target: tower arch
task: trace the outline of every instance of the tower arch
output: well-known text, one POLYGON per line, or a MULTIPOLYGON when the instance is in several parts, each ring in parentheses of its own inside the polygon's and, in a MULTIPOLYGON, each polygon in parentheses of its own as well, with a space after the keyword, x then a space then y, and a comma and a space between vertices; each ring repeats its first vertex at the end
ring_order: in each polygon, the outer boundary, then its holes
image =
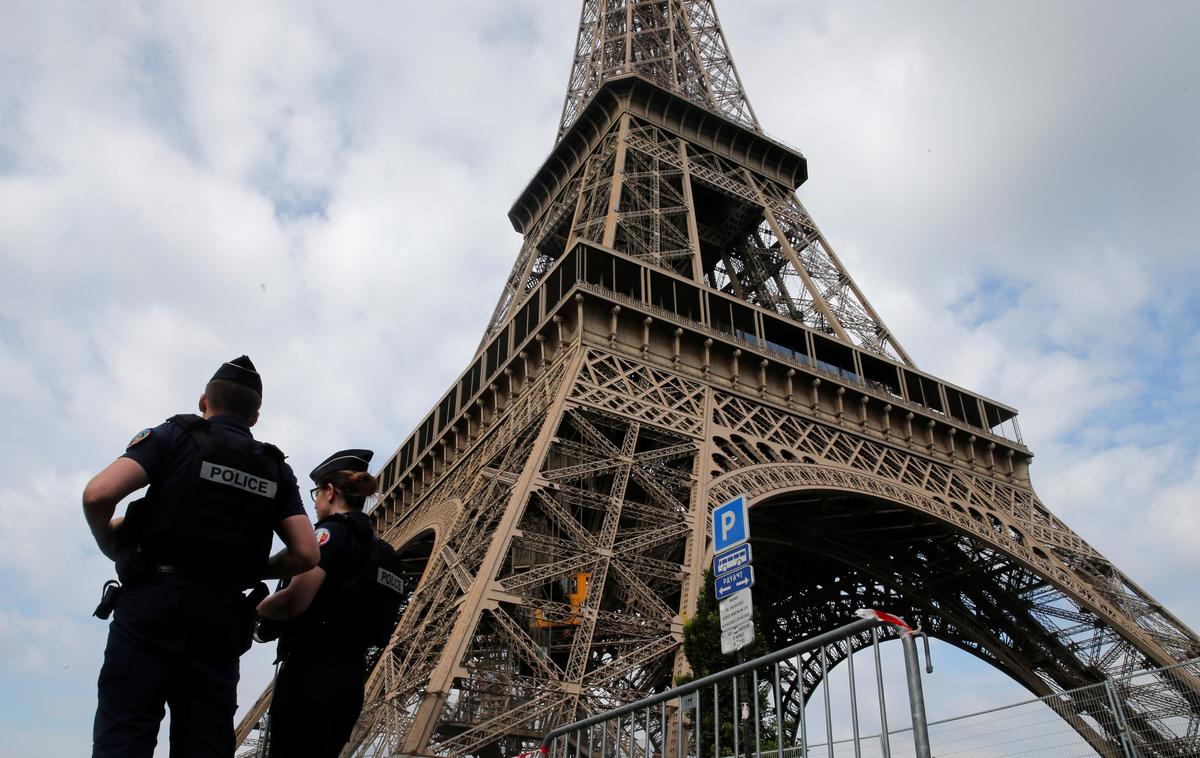
MULTIPOLYGON (((762 615, 762 632, 770 647, 779 648, 843 625, 858 608, 879 608, 901 616, 930 635, 975 656, 1039 697, 1060 696, 1046 702, 1091 745, 1101 751, 1119 737, 1118 718, 1093 703, 1073 700, 1072 691, 1147 665, 1170 665, 1153 660, 1141 643, 1143 627, 1126 615, 1107 616, 1113 606, 1095 607, 1089 599, 1094 593, 1076 591, 1090 582, 1058 552, 1030 545, 1019 520, 1006 512, 900 484, 888 478, 826 460, 812 463, 762 463, 730 471, 711 482, 710 509, 736 493, 747 497, 755 559, 755 604, 762 615)), ((781 675, 790 684, 784 708, 795 714, 823 681, 821 662, 814 657, 781 675)), ((1141 703, 1121 702, 1145 744, 1160 744, 1166 737, 1141 703)), ((848 648, 827 650, 827 672, 872 641, 869 634, 850 639, 848 648)), ((1173 678, 1171 682, 1182 705, 1196 700, 1196 683, 1173 678)))

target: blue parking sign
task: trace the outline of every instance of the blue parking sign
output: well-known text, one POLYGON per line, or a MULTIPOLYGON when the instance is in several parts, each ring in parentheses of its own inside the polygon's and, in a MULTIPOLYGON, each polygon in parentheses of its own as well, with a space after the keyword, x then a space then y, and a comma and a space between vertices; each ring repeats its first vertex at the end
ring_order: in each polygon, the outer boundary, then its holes
POLYGON ((747 541, 749 537, 748 515, 745 496, 739 495, 730 501, 716 508, 713 513, 714 553, 720 553, 747 541))

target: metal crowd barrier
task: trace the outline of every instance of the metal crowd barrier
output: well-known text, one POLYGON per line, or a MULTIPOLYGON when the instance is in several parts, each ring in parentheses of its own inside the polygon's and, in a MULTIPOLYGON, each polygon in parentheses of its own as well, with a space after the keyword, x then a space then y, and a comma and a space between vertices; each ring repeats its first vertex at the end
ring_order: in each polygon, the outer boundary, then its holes
MULTIPOLYGON (((824 687, 825 742, 811 747, 803 705, 794 714, 795 733, 784 734, 785 713, 781 709, 780 662, 796 658, 795 672, 803 671, 802 661, 819 661, 823 681, 828 680, 827 648, 869 631, 873 647, 881 733, 864 738, 860 735, 853 657, 848 651, 845 656, 850 678, 850 700, 854 755, 861 758, 864 742, 877 740, 881 758, 891 758, 879 641, 883 621, 866 618, 686 684, 558 728, 544 736, 540 750, 551 758, 718 758, 722 756, 763 755, 792 758, 821 758, 819 750, 834 758, 833 719, 828 686, 824 687), (722 715, 732 718, 732 744, 721 745, 722 715), (769 667, 769 692, 760 696, 760 671, 769 667), (722 705, 721 685, 728 683, 730 695, 722 705), (712 713, 711 731, 703 725, 704 713, 712 713), (738 681, 748 673, 752 682, 749 688, 738 681), (706 693, 711 693, 711 704, 702 706, 706 693), (763 752, 764 733, 775 729, 764 737, 770 744, 763 752)), ((930 758, 930 745, 915 637, 925 634, 904 627, 899 631, 903 646, 911 716, 913 745, 915 758, 930 758)), ((925 639, 927 671, 931 672, 928 643, 925 639)))

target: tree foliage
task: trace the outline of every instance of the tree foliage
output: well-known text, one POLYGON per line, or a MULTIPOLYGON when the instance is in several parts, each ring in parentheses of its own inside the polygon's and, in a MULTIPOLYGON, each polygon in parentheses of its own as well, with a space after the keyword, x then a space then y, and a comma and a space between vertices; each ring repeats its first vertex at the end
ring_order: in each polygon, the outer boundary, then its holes
MULTIPOLYGON (((697 601, 696 613, 685 622, 683 630, 683 648, 693 674, 676 681, 681 685, 728 669, 742 660, 750 660, 771 652, 761 632, 762 627, 760 612, 754 609, 755 640, 736 654, 722 654, 719 604, 713 592, 713 574, 706 569, 697 601)), ((734 742, 735 715, 733 709, 733 684, 727 680, 718 686, 719 722, 719 755, 731 756, 734 742)), ((714 757, 713 690, 711 686, 700 692, 700 728, 702 756, 708 758, 714 757)), ((760 671, 758 694, 760 740, 764 749, 775 744, 775 729, 773 716, 767 716, 771 683, 769 677, 763 678, 764 671, 760 671)), ((751 679, 747 673, 738 684, 739 701, 744 701, 751 679)), ((739 735, 741 752, 745 753, 748 746, 744 737, 739 735)), ((753 706, 748 731, 753 741, 753 706)))

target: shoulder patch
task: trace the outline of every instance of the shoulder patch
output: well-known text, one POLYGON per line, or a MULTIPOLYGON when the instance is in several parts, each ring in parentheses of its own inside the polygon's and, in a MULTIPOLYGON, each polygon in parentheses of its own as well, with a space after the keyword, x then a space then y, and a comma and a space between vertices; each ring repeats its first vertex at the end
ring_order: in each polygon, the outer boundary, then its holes
POLYGON ((134 436, 127 445, 127 449, 132 448, 151 436, 152 432, 152 428, 145 428, 134 436))
POLYGON ((327 528, 321 527, 316 530, 315 534, 318 546, 322 546, 328 542, 331 535, 327 528))

